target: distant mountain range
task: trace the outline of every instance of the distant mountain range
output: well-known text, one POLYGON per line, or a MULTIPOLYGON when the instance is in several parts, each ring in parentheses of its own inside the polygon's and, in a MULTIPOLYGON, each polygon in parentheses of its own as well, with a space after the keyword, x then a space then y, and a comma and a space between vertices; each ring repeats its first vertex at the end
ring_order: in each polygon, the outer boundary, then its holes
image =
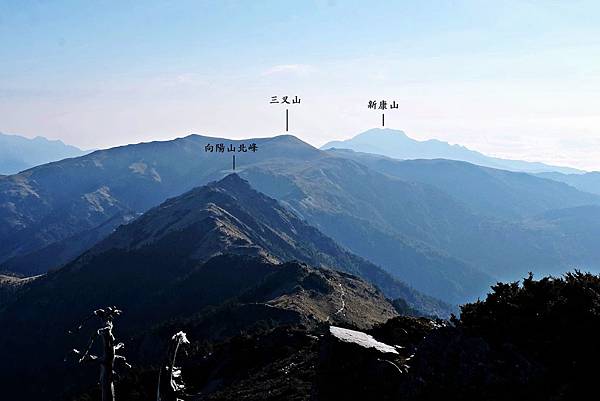
POLYGON ((224 139, 192 135, 171 141, 146 143, 98 151, 81 157, 43 165, 19 174, 0 178, 0 270, 26 275, 37 274, 59 267, 108 235, 119 225, 172 197, 231 173, 231 154, 205 152, 208 143, 242 144, 256 143, 258 152, 237 153, 237 172, 255 188, 280 202, 289 210, 353 253, 374 263, 419 291, 456 305, 482 295, 494 281, 521 278, 529 271, 553 274, 575 267, 597 271, 600 252, 592 240, 599 229, 595 222, 600 214, 600 197, 559 182, 526 174, 487 168, 468 163, 444 160, 423 160, 403 161, 351 151, 320 151, 292 136, 232 141, 224 139))
POLYGON ((67 145, 59 140, 49 140, 40 136, 31 139, 16 135, 11 135, 0 133, 0 175, 14 174, 25 170, 35 166, 67 158, 82 156, 88 152, 71 145, 67 145))
POLYGON ((513 171, 533 173, 548 172, 557 172, 569 174, 584 172, 573 168, 547 165, 542 163, 503 159, 488 156, 459 145, 454 145, 434 139, 423 141, 414 140, 406 135, 403 131, 390 129, 377 129, 369 130, 350 139, 341 141, 333 141, 321 146, 324 150, 333 148, 348 149, 360 152, 377 154, 399 159, 446 159, 464 161, 483 166, 513 171))
POLYGON ((583 174, 567 174, 556 172, 548 172, 546 173, 539 173, 538 176, 549 179, 565 183, 580 190, 598 195, 600 195, 600 172, 591 172, 583 174))
MULTIPOLYGON (((298 202, 309 205, 311 198, 326 197, 313 206, 324 206, 320 213, 304 213, 300 215, 358 255, 367 257, 382 250, 381 258, 391 262, 383 266, 397 278, 404 279, 425 293, 442 295, 444 300, 455 303, 467 296, 478 296, 493 281, 491 277, 419 241, 415 243, 409 232, 390 231, 390 223, 383 223, 382 217, 369 222, 365 210, 371 215, 382 215, 374 209, 375 204, 364 210, 363 194, 373 194, 367 187, 375 185, 390 198, 413 197, 415 201, 401 214, 412 221, 406 226, 399 215, 394 221, 413 229, 428 223, 420 221, 429 214, 418 211, 421 206, 447 196, 438 191, 390 179, 378 173, 363 174, 364 167, 316 149, 292 136, 236 141, 194 135, 172 141, 147 143, 98 151, 80 158, 70 159, 37 167, 21 174, 0 178, 0 269, 28 275, 59 267, 73 258, 91 238, 98 240, 110 232, 110 223, 120 221, 114 216, 127 216, 145 211, 170 197, 231 173, 231 155, 204 152, 207 143, 224 142, 236 145, 251 142, 258 144, 258 152, 238 154, 238 169, 254 186, 291 205, 290 195, 296 195, 298 202), (315 180, 313 176, 321 170, 340 176, 339 183, 315 180), (293 191, 296 186, 287 183, 290 176, 307 183, 313 182, 313 188, 293 191), (339 198, 341 203, 329 205, 330 199, 339 198), (373 236, 368 242, 359 240, 364 236, 373 236), (354 232, 354 239, 350 242, 347 235, 354 232), (370 252, 359 249, 368 245, 370 252), (345 225, 355 229, 344 229, 345 225)), ((428 207, 438 213, 444 213, 441 209, 428 207)), ((390 213, 399 213, 388 208, 390 213)))
POLYGON ((536 215, 549 210, 589 205, 600 205, 600 196, 589 191, 559 182, 561 177, 575 178, 588 176, 592 179, 593 173, 564 175, 560 173, 543 173, 535 175, 479 166, 461 161, 441 159, 400 160, 378 155, 334 148, 329 153, 354 160, 376 171, 410 182, 419 182, 438 188, 469 207, 469 209, 479 214, 497 218, 512 219, 536 215))
MULTIPOLYGON (((171 197, 179 195, 193 188, 221 178, 230 172, 232 160, 230 154, 206 153, 205 148, 206 143, 226 140, 195 135, 171 141, 138 144, 97 151, 79 158, 73 158, 43 165, 15 175, 0 177, 0 263, 13 258, 19 258, 82 233, 96 232, 111 233, 101 228, 120 216, 130 216, 142 213, 171 197)), ((238 156, 238 164, 255 163, 280 157, 302 159, 320 156, 318 151, 293 137, 252 140, 257 144, 259 151, 238 156)), ((28 268, 27 274, 37 273, 40 268, 33 265, 28 268)), ((237 146, 247 141, 229 141, 237 146)), ((62 262, 66 261, 62 257, 55 260, 62 262)))
POLYGON ((182 376, 191 383, 189 399, 349 399, 443 399, 450 391, 467 399, 537 399, 531 395, 577 394, 583 384, 589 387, 598 352, 592 347, 598 332, 598 277, 576 273, 557 279, 535 280, 526 273, 558 275, 573 268, 600 271, 600 196, 556 180, 572 178, 559 172, 550 177, 486 167, 466 162, 440 159, 403 160, 345 149, 319 150, 290 135, 237 141, 193 135, 170 141, 123 146, 38 166, 17 174, 0 177, 0 333, 0 387, 8 399, 30 400, 97 399, 97 368, 78 365, 73 348, 87 345, 99 326, 89 312, 114 304, 125 311, 115 322, 115 335, 126 343, 125 353, 134 366, 117 381, 118 399, 155 399, 157 371, 163 362, 169 338, 182 329, 192 338, 182 376), (232 152, 206 152, 215 142, 233 150, 254 142, 257 152, 237 152, 237 169, 232 172, 232 152), (494 285, 488 299, 463 306, 452 324, 421 315, 448 316, 456 304, 482 297, 494 285), (523 279, 523 285, 495 283, 499 280, 523 279), (564 375, 564 366, 576 366, 578 375, 564 375))
MULTIPOLYGON (((461 220, 454 220, 458 215, 451 212, 448 206, 438 205, 445 213, 445 219, 454 223, 431 237, 421 236, 426 242, 503 280, 509 280, 525 274, 524 269, 517 273, 518 266, 528 265, 531 271, 541 274, 557 274, 563 269, 576 268, 597 272, 599 268, 597 246, 592 244, 600 233, 600 207, 599 196, 577 190, 566 184, 525 174, 486 168, 467 163, 445 160, 399 160, 348 151, 333 151, 332 154, 341 154, 388 176, 432 186, 444 192, 475 215, 464 214, 461 220)), ((438 222, 428 226, 429 234, 442 225, 438 222)))

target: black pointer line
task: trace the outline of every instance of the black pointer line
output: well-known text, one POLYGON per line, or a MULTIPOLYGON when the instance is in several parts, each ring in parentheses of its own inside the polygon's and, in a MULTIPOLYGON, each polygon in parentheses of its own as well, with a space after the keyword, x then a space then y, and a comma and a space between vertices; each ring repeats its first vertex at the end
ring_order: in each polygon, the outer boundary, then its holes
POLYGON ((384 128, 385 124, 385 114, 382 114, 382 125, 384 128))
POLYGON ((289 111, 290 110, 286 109, 286 132, 288 132, 289 124, 289 111))

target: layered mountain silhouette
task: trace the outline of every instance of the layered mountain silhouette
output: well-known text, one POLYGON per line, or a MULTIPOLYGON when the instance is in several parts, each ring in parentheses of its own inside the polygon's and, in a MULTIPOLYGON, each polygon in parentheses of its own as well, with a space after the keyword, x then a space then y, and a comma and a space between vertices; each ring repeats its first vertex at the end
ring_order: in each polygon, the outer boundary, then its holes
POLYGON ((11 135, 0 133, 0 175, 14 174, 32 167, 54 161, 80 156, 89 153, 74 146, 65 144, 59 140, 49 140, 40 136, 30 139, 16 135, 11 135))
POLYGON ((597 271, 598 247, 581 237, 595 232, 598 196, 580 191, 562 183, 526 174, 493 169, 462 162, 442 160, 422 160, 404 161, 349 151, 320 151, 292 136, 236 141, 193 135, 172 141, 139 144, 100 151, 78 158, 47 164, 16 175, 0 177, 0 271, 31 275, 58 268, 109 234, 119 225, 172 197, 231 173, 231 154, 205 152, 206 144, 222 143, 235 145, 257 143, 258 152, 237 153, 238 172, 258 190, 279 201, 289 210, 353 253, 377 264, 391 274, 422 292, 455 304, 479 297, 498 279, 508 280, 523 277, 530 270, 551 275, 575 267, 597 271), (553 211, 562 210, 565 218, 550 218, 553 211), (590 214, 588 219, 581 218, 582 210, 590 214))
MULTIPOLYGON (((556 274, 565 269, 576 267, 598 272, 598 254, 595 247, 582 239, 597 231, 598 205, 597 195, 579 191, 570 186, 526 174, 481 167, 468 163, 445 160, 417 160, 401 161, 383 157, 348 151, 332 151, 336 155, 353 160, 385 175, 416 184, 423 184, 438 189, 451 197, 454 202, 464 206, 468 213, 451 225, 443 226, 438 223, 429 226, 430 230, 445 229, 430 237, 419 234, 419 238, 435 248, 440 249, 489 273, 498 278, 506 280, 526 275, 526 270, 516 271, 516 265, 528 265, 530 269, 541 274, 556 274), (567 234, 564 221, 550 218, 555 213, 573 218, 567 234), (587 221, 581 216, 587 212, 587 221)), ((445 220, 456 218, 457 213, 452 213, 450 207, 438 205, 445 213, 445 220)), ((332 235, 338 242, 344 242, 332 235)))
MULTIPOLYGON (((228 142, 223 139, 191 136, 179 140, 127 146, 93 153, 77 159, 71 159, 38 167, 21 174, 0 179, 0 269, 28 275, 55 268, 68 261, 67 257, 81 252, 81 244, 87 244, 90 238, 102 239, 99 233, 106 234, 111 222, 119 221, 119 217, 143 212, 167 198, 182 193, 197 184, 202 184, 230 173, 230 156, 205 152, 205 144, 228 142), (74 244, 73 249, 69 249, 69 244, 74 244)), ((347 161, 333 157, 306 144, 291 136, 283 136, 274 138, 232 142, 236 146, 240 143, 256 142, 259 151, 238 155, 238 164, 243 171, 259 165, 265 171, 275 168, 290 172, 301 172, 304 166, 325 159, 346 177, 345 184, 349 183, 356 167, 345 171, 347 161)), ((448 270, 441 276, 454 275, 454 266, 462 270, 461 263, 420 245, 416 246, 404 240, 397 257, 401 258, 406 255, 406 264, 417 270, 422 264, 424 271, 436 273, 437 268, 448 270)), ((479 278, 460 272, 456 273, 466 280, 455 289, 458 279, 445 290, 437 280, 432 283, 439 288, 437 293, 457 294, 444 299, 454 302, 464 297, 463 285, 472 295, 481 293, 492 280, 487 277, 479 278), (472 287, 473 280, 480 280, 472 287)), ((383 245, 389 250, 392 246, 398 248, 398 240, 394 239, 383 245)), ((429 202, 416 192, 417 203, 429 202)), ((335 185, 319 189, 326 192, 337 189, 335 185)), ((409 195, 413 186, 404 187, 409 195)), ((352 229, 360 232, 360 224, 352 229)))
POLYGON ((446 252, 441 252, 433 245, 439 236, 446 236, 448 231, 462 230, 475 223, 474 217, 466 208, 444 193, 434 188, 417 183, 410 183, 381 174, 351 160, 335 157, 329 157, 313 161, 308 165, 286 165, 251 166, 240 173, 259 190, 277 199, 304 219, 338 242, 359 255, 375 262, 397 277, 403 278, 422 291, 452 303, 458 303, 468 297, 473 297, 484 292, 493 281, 491 276, 446 252))
MULTIPOLYGON (((222 139, 194 135, 172 141, 139 144, 98 151, 85 156, 44 165, 19 174, 0 178, 0 263, 13 258, 18 258, 80 233, 95 230, 116 216, 141 213, 169 198, 178 195, 194 187, 223 177, 231 167, 231 155, 204 152, 207 143, 226 142, 222 139)), ((238 156, 239 163, 250 163, 278 158, 311 160, 312 157, 320 157, 319 151, 290 136, 250 140, 257 144, 259 151, 255 153, 249 152, 238 156)), ((237 146, 251 141, 226 141, 237 146)))
MULTIPOLYGON (((113 233, 69 264, 56 271, 24 284, 4 296, 4 304, 0 309, 0 325, 14 329, 0 333, 0 347, 10 369, 1 368, 0 379, 6 383, 35 383, 31 394, 47 391, 51 394, 69 387, 66 382, 72 373, 62 362, 70 342, 85 341, 81 335, 67 336, 68 329, 89 312, 104 305, 117 305, 127 312, 127 318, 120 326, 121 335, 134 336, 140 345, 159 327, 180 318, 191 332, 206 339, 223 339, 256 326, 267 327, 289 324, 317 325, 324 322, 367 328, 397 315, 396 309, 387 298, 400 298, 414 309, 427 314, 447 314, 450 310, 442 303, 420 294, 371 263, 351 254, 273 200, 254 190, 237 175, 231 174, 223 179, 166 201, 113 233), (30 364, 30 358, 37 358, 41 364, 30 364), (53 371, 40 376, 38 369, 53 371)), ((27 399, 27 390, 19 389, 22 399, 27 399)), ((10 279, 10 285, 16 285, 16 279, 10 279)))
POLYGON ((543 163, 503 159, 488 156, 459 145, 452 145, 446 142, 433 139, 424 141, 415 140, 407 136, 403 131, 398 130, 375 128, 367 131, 347 140, 330 142, 321 147, 321 149, 339 148, 382 155, 398 159, 446 159, 464 161, 483 166, 507 170, 534 173, 547 172, 551 171, 565 173, 578 173, 583 172, 573 168, 547 165, 543 163))
POLYGON ((598 196, 548 178, 447 160, 401 160, 346 150, 319 151, 291 136, 242 141, 193 136, 172 141, 126 146, 41 166, 0 179, 0 269, 12 273, 0 275, 0 385, 7 399, 34 400, 97 399, 96 367, 80 366, 68 350, 86 345, 97 328, 90 319, 80 330, 79 324, 92 310, 114 304, 125 311, 115 322, 115 332, 134 368, 117 380, 117 397, 134 401, 156 397, 156 379, 169 338, 182 329, 193 340, 182 366, 192 400, 245 399, 439 399, 451 393, 462 399, 579 399, 588 389, 598 352, 593 341, 598 331, 598 277, 577 272, 562 277, 495 285, 487 299, 463 306, 461 316, 448 322, 399 315, 447 315, 453 308, 423 292, 456 304, 480 296, 496 278, 521 276, 530 270, 559 274, 574 266, 597 270, 600 211, 598 196), (208 143, 238 144, 256 142, 259 151, 238 154, 238 172, 231 172, 231 155, 204 151, 208 143), (12 274, 43 274, 25 279, 12 274), (572 366, 576 375, 565 374, 565 366, 572 366))
POLYGON ((585 204, 597 205, 598 198, 565 185, 519 173, 491 170, 469 164, 453 162, 422 161, 423 168, 416 167, 401 168, 403 175, 396 177, 364 162, 333 152, 340 160, 323 158, 303 168, 264 167, 256 166, 242 172, 258 189, 276 198, 328 235, 357 254, 375 262, 399 277, 403 277, 416 288, 451 302, 459 303, 473 298, 495 279, 507 280, 525 276, 529 270, 543 274, 557 274, 574 266, 598 272, 598 248, 582 240, 575 232, 585 235, 598 230, 595 224, 597 209, 585 204), (548 220, 546 213, 573 205, 572 212, 583 206, 591 215, 588 221, 578 220, 579 226, 573 225, 567 235, 556 220, 548 220))
MULTIPOLYGON (((376 171, 410 182, 419 182, 438 188, 462 203, 478 214, 505 219, 512 219, 536 215, 550 210, 588 205, 600 205, 600 196, 587 191, 546 178, 560 173, 546 173, 534 175, 478 166, 474 164, 460 161, 443 159, 401 160, 365 153, 334 149, 330 153, 354 160, 376 171)), ((575 177, 580 175, 567 175, 575 177)))
POLYGON ((377 286, 391 299, 403 298, 412 306, 429 314, 445 314, 443 305, 416 292, 375 265, 348 252, 316 229, 304 222, 276 201, 251 188, 248 182, 242 179, 236 174, 230 174, 221 180, 193 190, 165 202, 159 206, 150 210, 130 224, 122 226, 113 234, 86 253, 87 258, 110 249, 122 252, 136 252, 147 247, 165 248, 167 244, 177 244, 173 254, 176 261, 180 254, 183 258, 179 264, 200 263, 218 255, 231 254, 260 257, 275 263, 298 260, 313 266, 334 269, 360 276, 377 286))
POLYGON ((544 173, 539 173, 538 176, 565 183, 580 190, 598 195, 600 195, 600 172, 592 172, 581 174, 565 174, 557 172, 548 172, 544 173))

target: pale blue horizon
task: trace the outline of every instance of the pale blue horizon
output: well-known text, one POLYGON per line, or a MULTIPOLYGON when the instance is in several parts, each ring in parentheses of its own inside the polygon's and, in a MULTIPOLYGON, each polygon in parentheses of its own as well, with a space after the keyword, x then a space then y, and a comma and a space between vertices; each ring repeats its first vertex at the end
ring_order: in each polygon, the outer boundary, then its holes
POLYGON ((290 106, 290 132, 317 147, 331 140, 345 139, 380 124, 380 114, 365 107, 370 99, 397 100, 400 109, 386 112, 386 126, 404 131, 418 140, 435 138, 495 156, 600 170, 600 116, 596 108, 600 98, 600 29, 595 20, 600 8, 595 1, 508 1, 500 4, 474 1, 438 2, 278 1, 124 2, 30 1, 18 2, 0 1, 0 131, 32 137, 40 135, 84 148, 99 148, 143 141, 174 138, 192 133, 233 138, 271 136, 284 132, 283 107, 268 103, 272 95, 299 95, 303 103, 290 106))

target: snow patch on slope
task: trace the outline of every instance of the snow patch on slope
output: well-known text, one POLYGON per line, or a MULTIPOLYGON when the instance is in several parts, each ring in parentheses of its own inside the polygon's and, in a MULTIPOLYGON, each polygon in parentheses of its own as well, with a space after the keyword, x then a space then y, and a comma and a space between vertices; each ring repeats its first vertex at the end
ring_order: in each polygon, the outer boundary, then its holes
POLYGON ((330 333, 339 340, 349 343, 353 343, 365 348, 373 348, 381 352, 398 354, 397 350, 392 346, 375 340, 372 336, 362 332, 342 328, 334 326, 330 326, 330 333))

